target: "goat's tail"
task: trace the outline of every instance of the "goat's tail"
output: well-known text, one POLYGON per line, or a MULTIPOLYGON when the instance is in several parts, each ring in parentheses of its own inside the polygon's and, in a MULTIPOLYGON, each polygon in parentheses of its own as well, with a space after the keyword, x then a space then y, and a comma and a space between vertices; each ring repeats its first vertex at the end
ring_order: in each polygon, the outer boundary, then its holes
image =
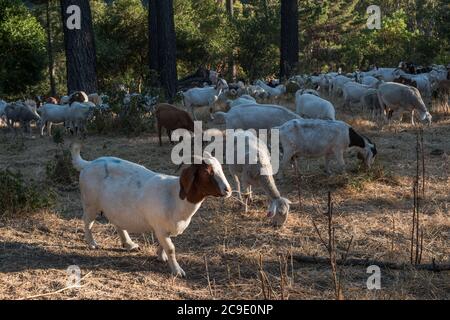
POLYGON ((91 162, 82 159, 80 155, 81 148, 81 144, 77 142, 76 142, 71 145, 71 149, 72 163, 75 168, 79 171, 81 171, 84 167, 90 163, 91 162))

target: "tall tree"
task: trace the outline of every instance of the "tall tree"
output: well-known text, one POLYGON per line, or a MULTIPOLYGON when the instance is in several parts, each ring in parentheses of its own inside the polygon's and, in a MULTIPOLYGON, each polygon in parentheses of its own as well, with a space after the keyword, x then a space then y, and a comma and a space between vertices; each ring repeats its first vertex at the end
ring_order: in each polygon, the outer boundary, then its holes
MULTIPOLYGON (((236 80, 236 76, 237 72, 235 63, 234 58, 234 49, 233 51, 228 58, 228 63, 229 73, 233 81, 236 80)), ((233 19, 234 15, 234 0, 226 0, 226 9, 230 20, 233 19)))
POLYGON ((177 88, 176 50, 176 38, 174 21, 173 0, 151 0, 149 7, 149 26, 150 38, 154 37, 156 30, 156 39, 150 40, 150 46, 149 50, 150 60, 150 69, 154 69, 156 61, 153 61, 157 52, 157 70, 159 74, 160 83, 164 90, 168 101, 172 101, 176 94, 177 88), (154 11, 152 14, 152 7, 154 11))
POLYGON ((81 90, 90 93, 97 92, 96 58, 96 54, 93 29, 91 12, 89 0, 60 0, 61 12, 63 25, 66 60, 67 82, 67 88, 69 93, 75 91, 81 90), (69 7, 75 5, 80 9, 80 16, 77 18, 77 10, 75 6, 75 11, 70 10, 67 12, 69 7), (76 25, 79 19, 79 29, 76 25))
POLYGON ((45 4, 46 6, 45 10, 46 12, 46 25, 47 45, 48 67, 49 78, 50 84, 50 92, 51 96, 56 96, 55 72, 54 61, 53 49, 52 40, 52 33, 50 13, 50 0, 47 0, 45 4))
POLYGON ((158 36, 157 38, 158 33, 157 12, 157 0, 150 0, 149 3, 148 26, 149 24, 149 64, 150 70, 159 71, 158 56, 158 36))
POLYGON ((298 65, 299 43, 298 36, 299 38, 298 27, 298 0, 281 0, 281 13, 280 56, 280 77, 289 77, 294 72, 298 65))

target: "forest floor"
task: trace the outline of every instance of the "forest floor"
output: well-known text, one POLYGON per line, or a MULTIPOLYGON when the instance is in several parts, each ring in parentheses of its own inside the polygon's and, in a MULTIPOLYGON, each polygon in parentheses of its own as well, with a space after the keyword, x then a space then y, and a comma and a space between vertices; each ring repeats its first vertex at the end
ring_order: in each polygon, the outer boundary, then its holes
MULTIPOLYGON (((275 179, 282 194, 293 202, 288 220, 283 228, 274 228, 266 218, 267 200, 260 190, 256 190, 256 195, 248 213, 244 214, 236 199, 208 198, 183 234, 174 239, 178 261, 187 274, 185 279, 171 277, 168 265, 156 259, 156 245, 151 234, 131 236, 140 245, 141 251, 127 252, 121 249, 119 238, 113 226, 101 219, 94 224, 93 233, 101 249, 89 250, 84 242, 81 201, 78 187, 53 186, 57 195, 57 205, 53 210, 0 219, 0 299, 264 299, 334 299, 335 293, 330 265, 296 261, 299 255, 327 257, 327 253, 313 225, 314 220, 326 240, 327 219, 325 215, 327 204, 327 192, 332 190, 337 255, 341 257, 353 236, 348 257, 409 264, 413 200, 412 186, 416 173, 416 129, 406 122, 381 127, 359 112, 344 112, 338 108, 337 117, 349 122, 376 143, 379 154, 371 171, 359 168, 357 159, 351 151, 346 157, 347 173, 328 177, 323 170, 323 160, 301 160, 301 206, 298 201, 297 180, 294 171, 290 169, 284 180, 275 179), (68 277, 67 268, 76 264, 81 270, 81 287, 66 289, 68 277), (267 276, 263 293, 260 270, 267 276)), ((423 231, 422 263, 431 263, 433 259, 438 264, 450 262, 450 115, 437 114, 431 127, 424 127, 426 180, 425 197, 421 202, 420 220, 423 231)), ((450 272, 419 271, 411 267, 397 270, 381 267, 381 290, 368 290, 366 283, 369 276, 366 266, 339 266, 344 299, 450 299, 450 272)), ((83 144, 82 157, 89 160, 106 155, 117 156, 143 165, 155 171, 174 174, 176 167, 170 161, 171 148, 166 139, 163 147, 158 146, 156 134, 147 134, 136 138, 114 135, 89 135, 83 144)), ((50 138, 25 138, 20 148, 13 136, 4 127, 0 132, 0 169, 20 170, 23 177, 47 186, 46 164, 53 159, 57 147, 50 138)), ((66 137, 66 148, 73 139, 66 137)), ((293 102, 283 104, 293 108, 293 102)))

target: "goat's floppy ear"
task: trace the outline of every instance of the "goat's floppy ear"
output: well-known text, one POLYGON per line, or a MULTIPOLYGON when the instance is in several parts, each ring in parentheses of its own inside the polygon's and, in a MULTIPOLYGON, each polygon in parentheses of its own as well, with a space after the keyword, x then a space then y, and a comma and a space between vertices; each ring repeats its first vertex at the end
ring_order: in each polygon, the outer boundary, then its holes
POLYGON ((180 177, 180 188, 179 197, 183 200, 186 198, 190 191, 194 182, 197 170, 197 168, 193 165, 192 165, 182 171, 182 173, 180 177))

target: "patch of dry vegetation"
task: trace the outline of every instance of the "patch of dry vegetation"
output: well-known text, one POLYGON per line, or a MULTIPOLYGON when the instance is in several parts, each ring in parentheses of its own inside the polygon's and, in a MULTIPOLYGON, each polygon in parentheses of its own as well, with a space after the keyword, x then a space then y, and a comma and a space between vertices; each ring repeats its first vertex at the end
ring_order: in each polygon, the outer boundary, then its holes
MULTIPOLYGON (((353 237, 348 257, 409 263, 413 200, 412 189, 415 172, 415 129, 405 122, 389 128, 365 120, 361 113, 351 123, 378 144, 379 156, 372 171, 359 168, 355 157, 347 157, 347 173, 330 177, 323 174, 323 161, 300 161, 302 202, 298 203, 295 173, 290 169, 285 180, 276 179, 281 192, 294 202, 287 224, 282 229, 274 229, 266 218, 267 200, 259 190, 246 215, 236 200, 208 199, 193 219, 185 233, 174 239, 179 262, 188 275, 187 279, 175 279, 170 276, 168 266, 156 260, 156 245, 151 234, 132 236, 142 249, 138 252, 129 253, 120 249, 119 239, 113 227, 100 219, 94 226, 94 235, 101 246, 101 250, 89 251, 83 239, 82 209, 78 190, 57 189, 57 202, 53 209, 26 216, 15 216, 0 219, 1 262, 0 267, 0 299, 25 298, 56 291, 66 287, 67 275, 65 269, 74 263, 82 269, 82 288, 65 290, 42 298, 51 299, 258 299, 334 299, 335 293, 329 265, 301 263, 295 260, 297 255, 328 256, 313 226, 312 219, 323 229, 327 211, 326 193, 333 191, 336 248, 338 256, 344 252, 349 241, 353 237)), ((443 115, 429 128, 425 128, 426 196, 422 203, 421 224, 424 230, 423 263, 449 263, 450 255, 449 243, 450 233, 449 192, 450 117, 443 115)), ((448 299, 450 295, 450 272, 417 271, 413 267, 402 270, 382 269, 381 282, 382 290, 369 291, 366 287, 367 274, 364 266, 340 266, 345 299, 448 299)), ((170 163, 170 145, 159 147, 155 135, 148 134, 133 138, 118 136, 88 136, 82 149, 83 157, 90 159, 106 155, 114 155, 146 166, 156 171, 174 174, 176 167, 170 163)), ((25 148, 15 151, 11 146, 11 139, 0 139, 0 158, 0 168, 10 167, 21 171, 24 176, 46 186, 45 164, 53 157, 55 145, 49 138, 24 140, 25 148)), ((338 111, 341 119, 349 119, 354 113, 338 111)), ((64 148, 68 148, 71 138, 67 136, 64 148)))

